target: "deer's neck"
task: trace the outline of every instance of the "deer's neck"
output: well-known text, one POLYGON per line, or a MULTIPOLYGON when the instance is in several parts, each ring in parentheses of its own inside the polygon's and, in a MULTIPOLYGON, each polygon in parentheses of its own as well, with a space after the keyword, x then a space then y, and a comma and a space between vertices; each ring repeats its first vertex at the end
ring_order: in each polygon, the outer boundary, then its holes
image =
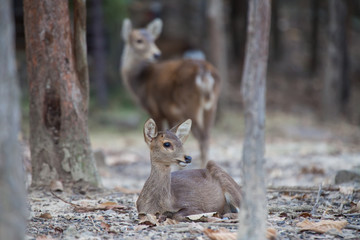
POLYGON ((154 190, 154 194, 158 194, 158 195, 163 197, 170 198, 171 196, 171 170, 170 166, 160 166, 157 164, 152 163, 150 176, 149 177, 147 182, 151 185, 153 190, 154 190))
POLYGON ((131 91, 137 95, 143 93, 140 92, 145 85, 147 76, 152 63, 139 57, 134 53, 132 49, 126 46, 123 52, 122 59, 121 71, 124 83, 131 91))
POLYGON ((173 211, 173 197, 171 193, 171 170, 170 166, 165 166, 152 162, 151 171, 149 178, 147 180, 139 197, 138 203, 137 203, 140 211, 154 214, 159 213, 163 213, 167 211, 173 211))

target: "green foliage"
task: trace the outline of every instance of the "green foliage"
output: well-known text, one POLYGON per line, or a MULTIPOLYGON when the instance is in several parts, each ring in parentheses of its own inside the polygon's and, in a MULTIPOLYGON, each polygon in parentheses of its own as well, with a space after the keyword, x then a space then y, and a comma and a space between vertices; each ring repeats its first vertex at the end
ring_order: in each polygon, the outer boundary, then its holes
POLYGON ((103 5, 105 20, 106 23, 112 25, 116 25, 121 24, 122 20, 126 17, 128 16, 128 7, 131 2, 131 0, 103 0, 103 5))

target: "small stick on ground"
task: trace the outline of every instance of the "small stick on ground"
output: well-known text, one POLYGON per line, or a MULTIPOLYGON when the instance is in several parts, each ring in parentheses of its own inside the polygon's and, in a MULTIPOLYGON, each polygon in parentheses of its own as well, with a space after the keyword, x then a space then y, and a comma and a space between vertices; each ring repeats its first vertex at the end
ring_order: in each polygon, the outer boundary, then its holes
POLYGON ((310 212, 312 210, 312 206, 308 205, 302 205, 304 206, 300 206, 280 207, 269 207, 268 210, 269 213, 282 212, 288 213, 305 212, 310 212))
POLYGON ((94 223, 93 217, 89 216, 88 217, 91 221, 95 230, 98 230, 96 231, 101 232, 101 230, 95 225, 95 221, 94 223))
POLYGON ((319 207, 320 201, 319 202, 322 191, 322 183, 321 185, 320 183, 319 188, 315 204, 312 209, 311 214, 314 215, 315 215, 318 207, 319 207))
POLYGON ((123 211, 128 208, 124 207, 126 206, 114 204, 106 205, 100 205, 88 207, 75 204, 68 201, 55 194, 55 193, 51 191, 52 195, 64 202, 73 206, 75 211, 80 212, 90 212, 100 210, 107 210, 111 209, 115 211, 123 211))
POLYGON ((360 231, 360 226, 356 225, 348 224, 348 225, 344 227, 347 229, 351 229, 360 231))
POLYGON ((57 195, 52 191, 50 191, 53 196, 66 203, 74 207, 75 208, 82 208, 82 207, 66 200, 57 195))

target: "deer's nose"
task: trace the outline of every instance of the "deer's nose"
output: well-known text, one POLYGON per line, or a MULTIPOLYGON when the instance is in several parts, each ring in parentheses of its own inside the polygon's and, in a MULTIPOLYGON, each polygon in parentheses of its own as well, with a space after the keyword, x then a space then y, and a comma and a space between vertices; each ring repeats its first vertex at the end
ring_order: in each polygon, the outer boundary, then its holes
POLYGON ((161 55, 161 53, 157 53, 153 54, 154 59, 159 59, 161 55))
POLYGON ((185 155, 184 158, 186 163, 191 163, 192 159, 192 157, 187 155, 185 155))

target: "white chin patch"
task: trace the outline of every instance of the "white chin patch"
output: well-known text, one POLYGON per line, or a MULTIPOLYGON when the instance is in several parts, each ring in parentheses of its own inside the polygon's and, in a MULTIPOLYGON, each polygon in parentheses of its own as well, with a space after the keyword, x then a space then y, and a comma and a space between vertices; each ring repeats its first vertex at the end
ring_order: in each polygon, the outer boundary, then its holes
POLYGON ((184 162, 179 161, 178 164, 179 165, 182 167, 184 167, 188 166, 188 164, 184 162))

